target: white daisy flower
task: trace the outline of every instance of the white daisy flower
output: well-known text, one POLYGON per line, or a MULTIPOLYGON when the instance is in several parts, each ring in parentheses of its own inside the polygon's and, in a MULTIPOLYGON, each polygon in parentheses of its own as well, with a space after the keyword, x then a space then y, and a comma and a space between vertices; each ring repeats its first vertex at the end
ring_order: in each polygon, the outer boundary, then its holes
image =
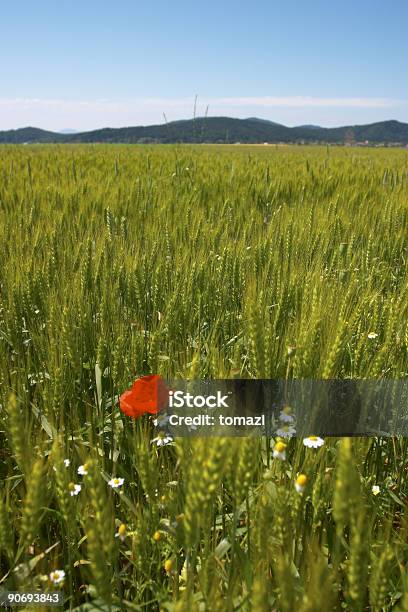
POLYGON ((78 474, 84 476, 88 474, 88 472, 87 465, 85 464, 79 466, 77 472, 78 474))
POLYGON ((370 339, 374 339, 378 337, 378 333, 377 333, 373 331, 372 331, 368 333, 367 336, 370 339))
POLYGON ((70 495, 73 496, 77 496, 81 490, 82 486, 79 484, 70 483, 68 487, 70 492, 70 495))
POLYGON ((278 459, 282 461, 286 460, 286 444, 280 441, 275 444, 273 451, 273 457, 278 459))
POLYGON ((303 443, 306 447, 315 449, 320 447, 324 445, 324 440, 318 436, 310 436, 308 437, 303 439, 303 443))
POLYGON ((115 534, 115 538, 119 538, 122 542, 126 539, 127 532, 127 528, 125 524, 123 522, 119 527, 117 533, 115 534))
POLYGON ((124 482, 124 480, 123 478, 119 478, 115 477, 117 478, 112 478, 108 483, 109 486, 113 488, 118 488, 122 486, 124 482))
POLYGON ((161 433, 155 438, 151 439, 151 444, 155 443, 158 447, 167 445, 173 442, 173 437, 169 435, 167 435, 163 432, 159 432, 161 433))
POLYGON ((283 438, 291 437, 295 435, 296 435, 296 430, 294 427, 290 426, 284 426, 276 430, 276 435, 283 438))
POLYGON ((371 490, 372 490, 373 495, 377 496, 380 492, 380 487, 377 485, 373 485, 371 490))
POLYGON ((292 411, 290 406, 284 406, 279 415, 279 418, 281 422, 286 423, 293 423, 295 419, 294 418, 291 413, 291 411, 292 411))
POLYGON ((65 467, 69 467, 70 465, 70 459, 64 459, 63 464, 64 462, 65 467))
POLYGON ((62 582, 65 578, 65 571, 63 570, 54 570, 54 571, 50 573, 49 577, 52 583, 54 584, 58 584, 62 582))
POLYGON ((307 481, 307 476, 303 474, 300 474, 297 478, 295 482, 295 486, 296 490, 299 494, 303 493, 306 487, 307 481))

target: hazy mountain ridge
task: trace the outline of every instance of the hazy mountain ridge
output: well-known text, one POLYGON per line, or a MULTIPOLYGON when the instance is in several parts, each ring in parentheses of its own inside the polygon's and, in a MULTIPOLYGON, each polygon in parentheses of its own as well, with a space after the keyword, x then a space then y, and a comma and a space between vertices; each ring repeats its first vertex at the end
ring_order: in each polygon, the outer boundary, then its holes
POLYGON ((241 119, 226 117, 201 117, 193 119, 176 121, 157 125, 115 128, 106 128, 90 131, 65 134, 28 127, 15 130, 0 131, 0 143, 150 143, 253 143, 253 144, 282 142, 287 143, 350 143, 367 142, 377 144, 408 144, 408 124, 393 120, 379 122, 371 124, 328 128, 307 125, 292 128, 266 120, 257 118, 241 119))
POLYGON ((0 143, 4 143, 21 144, 27 142, 59 142, 64 140, 64 135, 59 133, 40 129, 41 128, 29 127, 5 131, 0 131, 0 143))

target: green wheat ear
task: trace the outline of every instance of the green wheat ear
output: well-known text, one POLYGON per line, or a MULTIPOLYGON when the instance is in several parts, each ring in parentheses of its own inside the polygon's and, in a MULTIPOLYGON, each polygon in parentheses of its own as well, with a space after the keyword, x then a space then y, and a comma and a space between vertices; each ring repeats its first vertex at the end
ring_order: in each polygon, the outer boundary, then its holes
POLYGON ((260 452, 260 445, 259 440, 255 440, 249 437, 238 439, 235 459, 232 454, 232 459, 235 468, 233 476, 233 488, 236 498, 236 504, 239 505, 248 494, 250 486, 254 479, 258 467, 254 459, 260 452))
POLYGON ((192 441, 192 453, 188 470, 188 477, 186 485, 186 495, 184 528, 188 546, 195 544, 200 533, 200 529, 211 515, 211 505, 220 486, 222 477, 225 471, 228 445, 228 439, 219 437, 213 439, 197 438, 192 441))
POLYGON ((336 474, 333 497, 333 516, 336 526, 337 537, 341 538, 345 527, 355 520, 358 507, 356 504, 359 498, 360 487, 359 482, 359 478, 355 467, 350 438, 344 438, 339 443, 339 447, 336 474))
POLYGON ((25 423, 24 413, 20 410, 15 394, 11 394, 8 400, 6 413, 8 417, 7 422, 7 426, 9 434, 10 444, 15 461, 24 475, 29 467, 29 463, 27 439, 27 432, 24 426, 21 425, 25 423))
POLYGON ((395 554, 390 544, 385 544, 379 556, 372 555, 371 574, 369 585, 369 598, 371 609, 375 612, 379 612, 387 606, 388 602, 387 600, 391 584, 390 581, 396 562, 395 554))
POLYGON ((10 514, 7 508, 6 503, 3 497, 4 493, 2 489, 0 489, 0 553, 3 552, 11 558, 13 554, 13 546, 14 540, 10 514))
POLYGON ((108 497, 106 486, 101 474, 101 469, 96 459, 89 459, 86 464, 88 473, 85 477, 85 485, 89 496, 91 507, 91 514, 87 522, 87 527, 86 531, 88 552, 91 563, 91 567, 93 582, 98 592, 106 602, 110 602, 112 598, 112 588, 111 584, 116 553, 114 545, 114 520, 111 501, 108 497))
POLYGON ((259 297, 253 296, 249 304, 248 315, 248 335, 251 359, 251 364, 256 378, 264 378, 266 365, 265 360, 266 351, 265 346, 264 328, 265 326, 262 309, 263 299, 261 294, 259 297))
POLYGON ((264 565, 259 564, 260 566, 259 570, 255 571, 255 575, 252 586, 251 601, 251 609, 256 610, 260 612, 270 612, 270 604, 268 598, 268 585, 265 579, 266 569, 264 565))
POLYGON ((347 597, 351 608, 359 609, 363 609, 366 598, 366 590, 361 588, 362 583, 366 585, 367 581, 369 558, 370 534, 366 531, 366 515, 358 507, 354 507, 352 511, 354 513, 351 528, 349 558, 347 564, 347 597))
POLYGON ((25 497, 23 501, 23 506, 21 524, 21 543, 26 546, 31 543, 38 534, 41 526, 41 517, 43 501, 45 489, 45 466, 43 458, 35 461, 27 478, 27 489, 25 497))
POLYGON ((71 479, 70 478, 70 472, 64 464, 64 456, 62 452, 64 447, 64 443, 60 435, 54 441, 51 453, 51 462, 53 466, 53 471, 55 482, 55 491, 58 504, 67 529, 71 527, 74 522, 74 501, 70 494, 69 487, 71 479))

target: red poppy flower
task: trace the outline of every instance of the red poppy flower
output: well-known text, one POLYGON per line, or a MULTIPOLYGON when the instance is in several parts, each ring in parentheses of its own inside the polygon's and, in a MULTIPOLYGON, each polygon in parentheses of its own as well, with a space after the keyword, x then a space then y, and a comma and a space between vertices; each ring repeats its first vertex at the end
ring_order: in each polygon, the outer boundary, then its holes
POLYGON ((159 375, 151 375, 141 377, 134 382, 132 388, 124 392, 120 397, 120 410, 132 418, 137 418, 146 413, 155 414, 168 405, 169 391, 166 386, 164 381, 159 375))

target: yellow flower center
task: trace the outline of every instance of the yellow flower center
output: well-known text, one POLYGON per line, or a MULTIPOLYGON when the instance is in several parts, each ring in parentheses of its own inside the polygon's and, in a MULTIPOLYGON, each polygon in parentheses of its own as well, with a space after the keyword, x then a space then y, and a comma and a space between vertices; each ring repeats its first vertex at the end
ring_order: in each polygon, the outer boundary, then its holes
POLYGON ((319 438, 316 436, 309 436, 309 440, 314 441, 315 441, 319 438))
POLYGON ((118 532, 120 536, 124 536, 126 533, 126 526, 123 522, 119 527, 118 532))
POLYGON ((285 444, 282 442, 277 442, 275 445, 275 450, 279 453, 283 453, 286 448, 286 444, 285 444))
POLYGON ((303 474, 301 474, 297 477, 296 484, 302 487, 306 485, 307 480, 307 476, 303 474))

